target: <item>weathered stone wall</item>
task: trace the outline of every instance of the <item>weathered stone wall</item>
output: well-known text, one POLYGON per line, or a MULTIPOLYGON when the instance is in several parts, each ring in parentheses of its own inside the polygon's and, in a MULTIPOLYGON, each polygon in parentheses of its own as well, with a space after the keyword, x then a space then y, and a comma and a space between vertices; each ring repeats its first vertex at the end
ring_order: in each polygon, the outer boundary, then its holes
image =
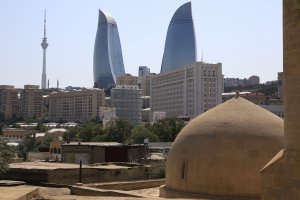
POLYGON ((105 147, 96 146, 92 146, 82 145, 83 146, 77 145, 68 145, 64 146, 63 144, 62 149, 62 162, 65 163, 79 163, 79 159, 80 160, 84 161, 82 162, 88 164, 96 163, 100 163, 105 162, 105 147))
MULTIPOLYGON (((37 183, 44 182, 60 184, 74 184, 79 182, 79 168, 67 169, 55 169, 51 170, 47 169, 31 169, 13 168, 6 174, 0 176, 0 179, 4 179, 17 180, 23 181, 31 183, 37 183)), ((135 166, 135 167, 110 169, 92 168, 82 168, 82 183, 88 183, 109 182, 118 181, 141 180, 149 178, 147 174, 148 167, 140 165, 142 166, 135 166)))
POLYGON ((261 200, 300 200, 300 120, 300 108, 299 104, 300 100, 300 84, 299 80, 300 74, 300 0, 283 0, 283 42, 284 86, 285 97, 284 102, 284 123, 285 145, 285 149, 275 156, 263 169, 261 173, 262 185, 262 193, 261 200))
POLYGON ((142 180, 126 182, 118 182, 108 183, 92 184, 87 186, 92 187, 94 187, 100 189, 118 190, 122 190, 126 191, 142 189, 158 187, 164 184, 165 183, 165 179, 156 179, 152 180, 142 180))

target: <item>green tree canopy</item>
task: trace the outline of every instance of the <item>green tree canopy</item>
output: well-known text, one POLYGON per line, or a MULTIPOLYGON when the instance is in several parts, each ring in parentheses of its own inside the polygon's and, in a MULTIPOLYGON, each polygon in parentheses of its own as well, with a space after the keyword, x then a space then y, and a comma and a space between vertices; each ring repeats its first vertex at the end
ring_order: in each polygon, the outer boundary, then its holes
POLYGON ((14 156, 14 152, 15 153, 12 147, 8 146, 5 141, 1 138, 0 139, 0 174, 5 173, 9 168, 9 163, 13 160, 14 156))
POLYGON ((173 142, 178 134, 182 129, 185 126, 184 121, 181 120, 174 117, 172 118, 168 118, 162 119, 153 124, 150 128, 151 131, 158 136, 160 141, 165 142, 173 142))
POLYGON ((46 132, 47 131, 47 127, 42 124, 44 123, 38 123, 35 129, 36 131, 41 132, 46 132))
POLYGON ((102 127, 101 126, 99 122, 89 122, 83 125, 83 126, 79 128, 79 133, 78 131, 77 137, 83 141, 84 142, 90 142, 96 135, 101 134, 102 127))
POLYGON ((144 139, 149 139, 150 142, 157 142, 159 140, 157 135, 156 135, 151 131, 147 128, 143 126, 138 126, 134 128, 133 128, 131 132, 131 134, 128 140, 127 139, 128 143, 140 144, 144 143, 144 139))
POLYGON ((104 129, 105 139, 105 141, 107 141, 123 143, 128 139, 131 133, 131 131, 133 127, 128 120, 121 119, 117 119, 114 121, 109 122, 108 127, 104 129))
POLYGON ((71 128, 66 131, 63 135, 63 140, 66 141, 71 141, 75 139, 75 137, 76 139, 79 132, 79 130, 75 127, 76 128, 71 128))
POLYGON ((27 153, 31 151, 33 151, 37 149, 38 143, 37 144, 36 139, 35 132, 31 133, 26 135, 26 136, 20 144, 19 143, 18 150, 19 156, 23 157, 25 161, 27 158, 27 153))

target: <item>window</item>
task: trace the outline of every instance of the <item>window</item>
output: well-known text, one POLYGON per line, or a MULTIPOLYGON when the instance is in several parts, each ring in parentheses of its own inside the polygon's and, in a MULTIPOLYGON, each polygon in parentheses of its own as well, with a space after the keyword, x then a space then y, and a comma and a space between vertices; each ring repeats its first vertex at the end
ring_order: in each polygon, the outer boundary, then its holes
POLYGON ((187 170, 187 160, 186 160, 182 163, 181 172, 181 179, 186 180, 187 170))

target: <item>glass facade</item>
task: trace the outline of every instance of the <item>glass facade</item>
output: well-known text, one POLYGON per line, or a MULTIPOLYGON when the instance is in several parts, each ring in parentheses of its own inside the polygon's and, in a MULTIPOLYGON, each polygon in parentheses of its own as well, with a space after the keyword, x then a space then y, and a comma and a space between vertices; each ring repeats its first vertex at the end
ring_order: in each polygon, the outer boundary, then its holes
POLYGON ((191 1, 179 7, 173 16, 169 25, 167 33, 163 58, 161 68, 161 73, 163 73, 177 69, 182 67, 187 64, 190 64, 196 62, 197 58, 196 40, 192 15, 191 6, 191 1))
POLYGON ((94 87, 101 88, 107 88, 112 85, 116 83, 116 77, 125 74, 120 40, 117 26, 116 22, 112 16, 108 13, 99 10, 98 28, 97 30, 94 49, 93 65, 94 83, 94 87))

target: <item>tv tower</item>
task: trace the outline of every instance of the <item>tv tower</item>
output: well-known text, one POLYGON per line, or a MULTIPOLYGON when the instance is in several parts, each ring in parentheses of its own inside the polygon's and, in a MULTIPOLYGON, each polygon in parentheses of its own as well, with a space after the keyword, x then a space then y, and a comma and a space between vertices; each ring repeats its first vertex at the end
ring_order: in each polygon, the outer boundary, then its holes
POLYGON ((44 35, 43 40, 41 44, 41 45, 43 49, 43 65, 42 78, 41 89, 45 89, 47 88, 46 83, 47 78, 46 77, 46 50, 48 46, 46 34, 46 11, 45 9, 44 18, 44 35))

